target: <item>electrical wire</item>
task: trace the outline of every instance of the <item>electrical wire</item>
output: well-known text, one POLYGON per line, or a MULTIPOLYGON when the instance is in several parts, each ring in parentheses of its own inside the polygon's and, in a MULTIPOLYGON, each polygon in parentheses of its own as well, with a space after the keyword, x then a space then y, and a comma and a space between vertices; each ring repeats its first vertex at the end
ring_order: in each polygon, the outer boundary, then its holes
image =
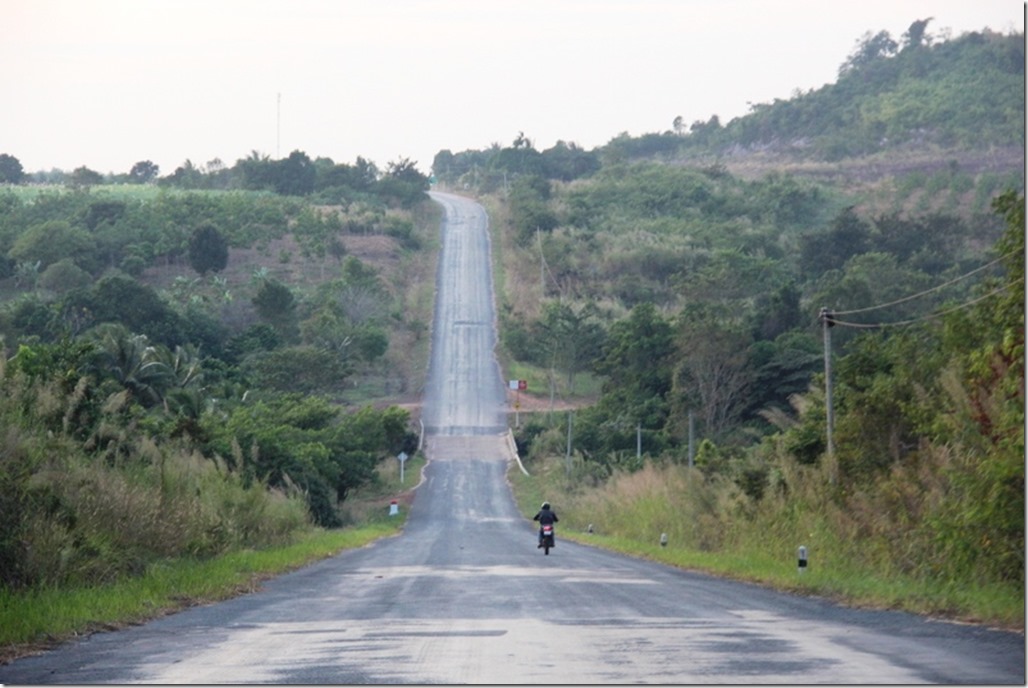
MULTIPOLYGON (((941 317, 950 313, 969 307, 1007 290, 1024 281, 1023 277, 968 302, 941 311, 917 318, 903 321, 884 323, 856 323, 838 320, 831 314, 831 322, 835 325, 846 327, 870 329, 909 325, 941 317)), ((857 311, 849 311, 848 313, 859 312, 857 311)))
POLYGON ((850 315, 860 313, 868 312, 889 307, 910 301, 935 292, 989 268, 997 264, 1016 252, 1012 252, 997 258, 989 263, 958 277, 924 291, 887 303, 864 308, 841 311, 834 311, 832 315, 850 315))

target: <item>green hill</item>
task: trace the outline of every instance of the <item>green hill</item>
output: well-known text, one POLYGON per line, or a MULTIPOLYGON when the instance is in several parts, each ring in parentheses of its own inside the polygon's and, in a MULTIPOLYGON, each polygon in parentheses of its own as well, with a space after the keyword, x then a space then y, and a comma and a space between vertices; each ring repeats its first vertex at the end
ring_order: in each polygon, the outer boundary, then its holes
POLYGON ((841 68, 837 83, 770 103, 725 124, 712 120, 638 137, 620 136, 592 152, 561 145, 539 152, 520 134, 511 147, 437 156, 436 175, 482 194, 498 234, 503 363, 548 397, 577 408, 572 426, 561 413, 526 414, 517 438, 523 459, 571 524, 639 542, 665 531, 691 555, 709 552, 732 559, 731 571, 765 581, 759 560, 815 536, 841 579, 816 590, 876 603, 1023 625, 1024 443, 1023 325, 1024 37, 977 33, 935 43, 917 22, 900 42, 882 33, 867 36, 841 68), (827 399, 825 331, 830 331, 834 395, 827 399), (884 592, 907 582, 915 592, 884 592))
POLYGON ((678 119, 676 130, 634 139, 621 136, 606 146, 603 153, 613 156, 655 152, 674 157, 702 155, 733 156, 768 152, 787 154, 799 160, 830 161, 923 147, 969 151, 1024 146, 1024 34, 968 33, 956 39, 935 43, 928 39, 896 43, 885 32, 866 37, 839 71, 837 82, 783 100, 753 105, 750 113, 722 125, 716 115, 706 122, 696 121, 687 128, 678 119))

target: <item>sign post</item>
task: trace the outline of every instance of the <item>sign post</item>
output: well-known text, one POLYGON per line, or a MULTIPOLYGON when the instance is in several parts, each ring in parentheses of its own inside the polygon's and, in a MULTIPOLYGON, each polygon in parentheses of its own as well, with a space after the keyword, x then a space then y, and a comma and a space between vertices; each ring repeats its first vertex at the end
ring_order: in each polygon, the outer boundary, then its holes
POLYGON ((527 389, 527 380, 509 380, 509 389, 516 391, 515 411, 516 413, 515 427, 520 427, 520 417, 519 413, 520 409, 520 392, 527 389))
POLYGON ((405 462, 409 457, 405 452, 401 452, 397 457, 400 463, 400 482, 402 487, 404 480, 404 468, 405 462))

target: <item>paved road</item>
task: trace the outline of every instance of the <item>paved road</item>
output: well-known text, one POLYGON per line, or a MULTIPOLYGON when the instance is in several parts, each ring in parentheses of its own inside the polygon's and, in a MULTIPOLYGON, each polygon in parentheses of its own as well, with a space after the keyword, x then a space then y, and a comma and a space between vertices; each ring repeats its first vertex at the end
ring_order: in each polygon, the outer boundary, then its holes
POLYGON ((445 208, 446 220, 438 271, 431 359, 422 416, 427 430, 433 435, 460 436, 501 433, 507 429, 505 412, 506 394, 494 353, 496 330, 487 215, 481 206, 448 194, 433 193, 431 197, 445 208))
MULTIPOLYGON (((403 534, 269 581, 261 591, 223 603, 197 608, 120 632, 98 634, 55 651, 0 667, 0 683, 668 683, 802 684, 1025 683, 1024 635, 927 620, 905 613, 850 610, 820 600, 793 596, 636 560, 562 540, 548 557, 535 548, 535 530, 516 510, 504 479, 509 460, 502 437, 494 432, 499 380, 463 381, 449 367, 488 357, 481 352, 447 361, 434 356, 429 379, 473 398, 470 410, 435 389, 435 433, 428 441, 429 462, 403 534)), ((485 225, 480 209, 454 197, 436 195, 451 217, 460 217, 465 231, 485 225)), ((459 332, 458 319, 480 322, 489 317, 470 312, 436 325, 436 332, 459 332)), ((439 269, 447 271, 447 239, 439 269)), ((463 292, 463 297, 484 303, 490 299, 463 292)), ((461 288, 488 292, 488 286, 470 284, 461 288)))

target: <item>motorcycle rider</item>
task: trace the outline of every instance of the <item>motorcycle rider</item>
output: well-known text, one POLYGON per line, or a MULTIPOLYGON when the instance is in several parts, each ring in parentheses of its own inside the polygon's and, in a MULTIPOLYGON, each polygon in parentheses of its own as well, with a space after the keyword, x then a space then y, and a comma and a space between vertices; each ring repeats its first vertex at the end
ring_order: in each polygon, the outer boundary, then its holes
POLYGON ((549 502, 543 502, 540 511, 534 516, 533 520, 540 522, 539 541, 537 548, 541 548, 542 546, 543 533, 542 526, 547 524, 551 525, 559 521, 555 511, 552 510, 549 502))

